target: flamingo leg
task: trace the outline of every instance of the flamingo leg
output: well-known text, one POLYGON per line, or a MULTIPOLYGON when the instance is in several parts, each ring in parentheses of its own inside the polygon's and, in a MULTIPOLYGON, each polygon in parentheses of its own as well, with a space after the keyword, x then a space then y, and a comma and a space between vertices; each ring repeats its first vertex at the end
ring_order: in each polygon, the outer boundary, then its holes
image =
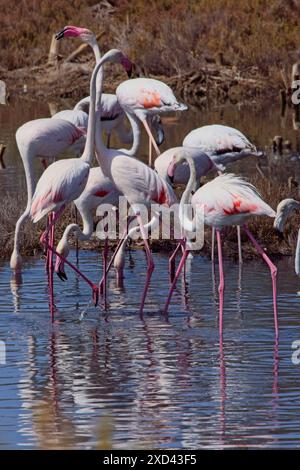
POLYGON ((218 250, 219 273, 219 330, 220 338, 222 338, 223 332, 223 312, 224 292, 224 286, 225 288, 224 279, 223 267, 222 250, 221 235, 220 230, 216 229, 217 240, 218 250))
POLYGON ((176 286, 177 281, 182 270, 185 264, 187 256, 188 256, 189 252, 189 250, 188 249, 184 249, 183 253, 173 280, 172 284, 170 288, 166 302, 164 308, 164 315, 167 315, 169 306, 172 296, 174 290, 176 286))
MULTIPOLYGON (((150 137, 148 140, 148 146, 149 150, 148 154, 149 156, 148 160, 148 164, 151 168, 152 166, 152 143, 150 137)), ((150 126, 149 127, 150 129, 150 126)))
POLYGON ((142 219, 140 213, 136 213, 137 220, 140 228, 140 232, 142 236, 144 243, 146 252, 147 262, 147 272, 145 285, 140 306, 140 314, 144 313, 143 312, 145 302, 150 283, 152 275, 154 268, 154 263, 152 255, 147 238, 142 219))
MULTIPOLYGON (((79 238, 75 237, 76 256, 76 261, 77 265, 79 261, 79 244, 78 239, 79 238)), ((75 212, 75 224, 78 225, 78 211, 76 206, 73 202, 74 206, 75 212)), ((54 246, 53 244, 52 246, 54 246)))
MULTIPOLYGON (((144 126, 150 140, 151 141, 154 148, 157 154, 157 156, 159 156, 161 152, 160 151, 152 134, 146 119, 145 118, 142 122, 144 126)), ((149 162, 149 166, 152 166, 152 162, 153 161, 149 162)))
POLYGON ((277 267, 275 266, 254 237, 245 224, 243 227, 248 237, 253 244, 257 251, 262 257, 270 269, 272 281, 273 296, 274 316, 275 335, 277 340, 279 333, 278 322, 277 299, 277 267))
POLYGON ((169 274, 170 282, 172 283, 174 279, 175 275, 175 262, 176 256, 182 245, 180 240, 180 242, 176 245, 176 247, 169 259, 169 274))
POLYGON ((211 260, 214 264, 214 256, 215 240, 215 229, 216 228, 212 227, 212 231, 211 246, 211 260))
POLYGON ((105 311, 107 308, 107 273, 108 275, 107 268, 108 249, 108 240, 107 235, 104 242, 103 254, 102 252, 103 262, 103 290, 104 306, 105 311))
POLYGON ((239 263, 242 264, 243 262, 242 255, 242 251, 241 234, 241 229, 239 225, 237 227, 237 233, 238 247, 239 263))

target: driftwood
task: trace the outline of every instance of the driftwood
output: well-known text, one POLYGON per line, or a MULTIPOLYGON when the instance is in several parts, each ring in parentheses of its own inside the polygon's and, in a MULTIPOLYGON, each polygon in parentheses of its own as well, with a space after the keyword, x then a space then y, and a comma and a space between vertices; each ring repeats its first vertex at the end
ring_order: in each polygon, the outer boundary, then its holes
POLYGON ((51 40, 51 42, 48 57, 48 64, 56 64, 58 59, 58 53, 59 41, 55 39, 55 34, 53 34, 51 40))
POLYGON ((4 81, 0 80, 0 104, 6 104, 6 96, 7 98, 6 89, 6 85, 4 81))
POLYGON ((0 144, 0 169, 5 169, 6 167, 4 160, 4 154, 6 147, 4 144, 0 144))
MULTIPOLYGON (((90 47, 89 44, 85 44, 87 43, 83 44, 82 44, 73 51, 65 60, 65 62, 70 62, 75 59, 79 56, 86 52, 89 47, 90 47)), ((103 36, 104 32, 103 31, 96 36, 97 41, 99 41, 102 36, 103 36)))

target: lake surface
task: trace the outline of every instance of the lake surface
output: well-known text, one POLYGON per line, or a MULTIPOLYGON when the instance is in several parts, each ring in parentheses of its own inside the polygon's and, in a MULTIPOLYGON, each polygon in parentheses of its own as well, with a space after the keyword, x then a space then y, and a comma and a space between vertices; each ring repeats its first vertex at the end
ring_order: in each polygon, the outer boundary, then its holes
MULTIPOLYGON (((127 253, 124 291, 117 288, 113 271, 109 278, 109 306, 105 313, 102 303, 96 308, 91 305, 89 288, 68 269, 68 281, 64 283, 55 278, 55 324, 50 323, 47 286, 43 259, 27 259, 22 284, 18 285, 12 280, 8 262, 0 262, 0 361, 0 449, 61 448, 95 449, 184 448, 300 448, 300 366, 292 363, 293 341, 300 341, 300 282, 294 273, 292 257, 278 261, 279 272, 278 291, 280 335, 279 344, 274 341, 272 294, 269 270, 261 261, 244 263, 241 273, 237 264, 226 259, 224 265, 226 282, 223 344, 219 345, 217 278, 214 284, 211 261, 197 255, 188 266, 186 284, 181 280, 174 295, 168 319, 161 312, 168 290, 167 255, 154 253, 156 267, 143 318, 137 313, 145 276, 145 257, 142 249, 127 253), (6 363, 2 365, 4 344, 6 349, 6 363)), ((165 148, 179 144, 190 129, 206 123, 220 122, 237 127, 262 149, 269 145, 274 135, 280 134, 292 142, 293 154, 280 157, 271 153, 261 162, 262 168, 278 181, 298 174, 299 131, 293 130, 291 112, 283 123, 277 107, 262 108, 229 106, 208 111, 192 109, 175 122, 168 118, 165 148)), ((6 107, 0 106, 0 141, 6 144, 6 170, 0 170, 0 192, 25 190, 23 171, 14 140, 15 129, 27 120, 49 115, 48 105, 18 102, 6 107)), ((80 268, 94 281, 99 281, 101 268, 100 254, 83 250, 80 254, 80 268)), ((245 174, 255 171, 255 162, 249 159, 232 166, 231 170, 245 174)), ((145 140, 142 154, 147 153, 145 140)))

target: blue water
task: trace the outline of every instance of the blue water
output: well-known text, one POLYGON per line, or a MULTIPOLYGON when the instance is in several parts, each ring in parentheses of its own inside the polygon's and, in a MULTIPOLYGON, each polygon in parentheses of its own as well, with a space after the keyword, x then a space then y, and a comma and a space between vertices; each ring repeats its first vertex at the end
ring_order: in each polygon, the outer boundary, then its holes
MULTIPOLYGON (((187 273, 186 286, 182 279, 174 296, 169 316, 165 318, 161 312, 168 288, 167 256, 154 254, 156 267, 143 319, 137 313, 145 275, 145 259, 143 251, 137 250, 127 255, 124 290, 117 289, 114 272, 109 277, 109 306, 105 313, 102 303, 97 309, 90 304, 90 289, 68 270, 69 280, 65 283, 55 279, 55 324, 51 324, 48 306, 48 296, 43 260, 31 260, 26 264, 21 287, 10 281, 8 263, 0 265, 0 339, 6 343, 6 365, 0 365, 0 448, 76 448, 80 449, 103 448, 123 449, 154 448, 292 448, 300 446, 300 366, 292 363, 292 342, 300 339, 298 279, 293 273, 291 259, 279 261, 279 303, 280 339, 277 345, 274 340, 271 281, 267 267, 260 261, 245 263, 240 274, 238 265, 225 260, 226 287, 224 319, 224 337, 221 351, 219 342, 217 292, 213 288, 212 266, 209 260, 199 256, 193 259, 187 273)), ((80 255, 80 266, 95 282, 100 276, 100 260, 97 253, 84 251, 80 255)))

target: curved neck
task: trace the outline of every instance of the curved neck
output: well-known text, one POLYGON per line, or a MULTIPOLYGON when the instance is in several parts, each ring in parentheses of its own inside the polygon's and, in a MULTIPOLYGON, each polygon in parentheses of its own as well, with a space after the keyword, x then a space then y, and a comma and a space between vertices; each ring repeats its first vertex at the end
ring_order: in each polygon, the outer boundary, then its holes
POLYGON ((141 131, 140 122, 138 118, 133 114, 126 112, 126 115, 130 123, 132 132, 131 137, 133 138, 132 145, 130 149, 124 151, 125 154, 129 156, 135 156, 139 148, 141 140, 141 131))
POLYGON ((300 276, 300 228, 298 231, 297 245, 296 247, 295 260, 295 271, 298 276, 300 276))
POLYGON ((180 160, 185 160, 189 163, 190 175, 189 180, 185 190, 181 197, 179 209, 179 216, 180 222, 183 228, 188 231, 194 231, 196 224, 195 218, 191 219, 187 213, 187 209, 191 207, 190 206, 192 194, 195 190, 197 186, 196 176, 196 172, 194 160, 190 156, 185 156, 180 160))
POLYGON ((73 223, 68 225, 65 230, 61 239, 59 246, 61 243, 64 247, 69 245, 68 241, 71 234, 74 234, 77 239, 81 241, 89 240, 93 232, 93 215, 89 212, 80 212, 83 222, 83 230, 81 230, 78 224, 73 223))

